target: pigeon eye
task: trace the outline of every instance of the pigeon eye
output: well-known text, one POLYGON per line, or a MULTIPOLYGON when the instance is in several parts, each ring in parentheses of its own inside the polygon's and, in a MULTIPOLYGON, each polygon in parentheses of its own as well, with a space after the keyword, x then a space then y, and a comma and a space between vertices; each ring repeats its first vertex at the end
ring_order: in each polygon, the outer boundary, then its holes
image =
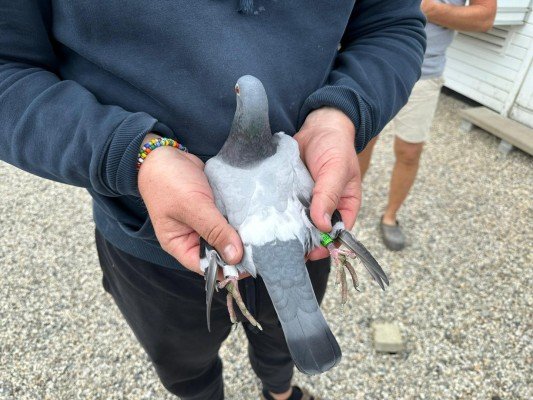
POLYGON ((238 96, 240 93, 240 89, 238 85, 236 85, 235 88, 235 92, 238 96))

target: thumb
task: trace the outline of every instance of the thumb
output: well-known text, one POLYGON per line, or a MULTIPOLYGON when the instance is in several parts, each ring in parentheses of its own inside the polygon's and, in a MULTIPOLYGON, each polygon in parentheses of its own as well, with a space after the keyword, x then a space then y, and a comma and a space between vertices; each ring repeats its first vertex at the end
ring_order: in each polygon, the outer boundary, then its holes
POLYGON ((318 229, 324 232, 330 232, 332 228, 331 223, 331 217, 333 213, 337 208, 339 202, 344 188, 344 179, 338 171, 342 171, 342 168, 334 168, 330 167, 323 168, 316 179, 310 210, 311 218, 318 229))
POLYGON ((194 230, 212 246, 217 250, 226 263, 234 265, 238 263, 242 258, 243 252, 242 243, 237 232, 228 222, 216 207, 213 202, 206 202, 195 207, 195 212, 189 214, 184 222, 194 230))

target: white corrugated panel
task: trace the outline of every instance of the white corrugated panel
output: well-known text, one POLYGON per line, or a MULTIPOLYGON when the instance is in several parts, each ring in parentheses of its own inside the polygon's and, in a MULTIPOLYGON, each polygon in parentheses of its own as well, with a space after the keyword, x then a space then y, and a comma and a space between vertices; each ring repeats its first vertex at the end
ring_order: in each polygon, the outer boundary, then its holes
POLYGON ((487 48, 497 50, 501 50, 505 46, 507 39, 509 35, 509 28, 501 27, 493 27, 490 31, 486 32, 462 32, 463 35, 470 38, 474 41, 476 45, 480 45, 487 48))
POLYGON ((495 21, 494 26, 506 25, 519 25, 523 23, 529 10, 530 4, 530 0, 498 0, 498 10, 495 21))
MULTIPOLYGON (((447 64, 444 76, 448 87, 506 116, 511 112, 511 117, 518 119, 521 115, 521 122, 529 118, 523 118, 533 107, 533 78, 529 77, 533 72, 529 71, 533 55, 533 16, 531 12, 522 19, 522 24, 514 26, 496 26, 487 33, 458 33, 447 54, 447 64), (531 94, 528 98, 524 93, 531 94)), ((533 1, 527 0, 498 0, 498 14, 510 11, 516 11, 523 8, 528 9, 533 1)))
POLYGON ((510 118, 522 123, 527 126, 533 127, 533 65, 529 65, 528 72, 510 112, 510 118))

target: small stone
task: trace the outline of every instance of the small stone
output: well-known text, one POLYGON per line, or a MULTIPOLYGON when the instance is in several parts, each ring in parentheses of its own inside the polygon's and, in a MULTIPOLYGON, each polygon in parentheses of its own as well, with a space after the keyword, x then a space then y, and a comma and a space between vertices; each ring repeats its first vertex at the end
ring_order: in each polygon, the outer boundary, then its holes
POLYGON ((393 322, 381 322, 379 323, 375 322, 372 324, 373 332, 373 339, 374 347, 377 352, 388 353, 398 353, 404 351, 404 343, 397 323, 393 322))

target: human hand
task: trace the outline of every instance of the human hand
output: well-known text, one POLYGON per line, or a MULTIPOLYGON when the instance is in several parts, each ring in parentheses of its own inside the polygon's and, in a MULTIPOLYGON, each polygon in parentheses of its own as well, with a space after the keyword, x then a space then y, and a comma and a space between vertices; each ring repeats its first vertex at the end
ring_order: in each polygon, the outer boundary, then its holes
POLYGON ((150 153, 141 166, 138 176, 139 191, 148 210, 157 238, 163 249, 175 258, 184 266, 190 270, 201 274, 199 262, 199 236, 201 236, 218 251, 222 258, 229 264, 236 264, 241 260, 243 252, 240 237, 215 206, 214 198, 206 176, 203 171, 204 163, 195 156, 171 147, 160 147, 150 153))
MULTIPOLYGON (((318 229, 324 232, 331 231, 331 216, 335 209, 340 211, 346 229, 352 229, 361 203, 361 177, 355 149, 355 127, 349 118, 341 111, 334 108, 324 107, 311 112, 307 117, 300 131, 293 138, 298 142, 301 156, 315 182, 310 212, 312 221, 318 229)), ((324 248, 317 248, 308 255, 311 260, 324 258, 328 256, 328 251, 324 248)))

